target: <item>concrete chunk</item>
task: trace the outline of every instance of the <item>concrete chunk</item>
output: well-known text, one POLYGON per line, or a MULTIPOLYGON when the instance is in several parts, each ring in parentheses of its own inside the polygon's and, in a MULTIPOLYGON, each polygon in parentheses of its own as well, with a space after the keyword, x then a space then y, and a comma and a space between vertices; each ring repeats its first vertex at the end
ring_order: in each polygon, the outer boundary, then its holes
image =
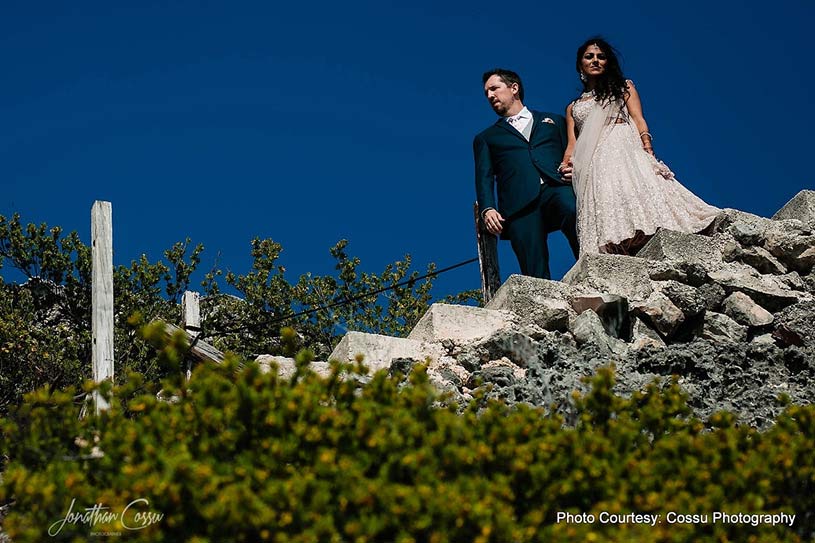
POLYGON ((811 190, 802 190, 797 194, 778 211, 773 215, 772 219, 776 220, 791 219, 796 219, 815 228, 815 191, 811 190))
POLYGON ((408 339, 426 342, 440 342, 444 340, 451 340, 457 342, 468 341, 488 336, 501 329, 510 326, 514 320, 509 312, 468 306, 434 303, 428 310, 408 335, 408 339))
POLYGON ((695 263, 701 265, 707 270, 717 269, 722 263, 722 254, 720 249, 712 242, 710 237, 674 231, 660 228, 642 249, 637 253, 637 257, 651 260, 677 262, 695 263))
POLYGON ((569 319, 576 316, 568 302, 574 294, 574 289, 565 283, 519 275, 511 275, 507 280, 498 290, 492 300, 486 305, 484 309, 509 311, 517 317, 517 322, 523 325, 534 324, 546 330, 566 330, 569 319))
POLYGON ((343 362, 354 362, 357 354, 361 354, 365 357, 363 362, 373 372, 390 367, 391 361, 395 358, 410 358, 422 361, 428 358, 436 361, 444 355, 443 348, 439 345, 431 344, 420 341, 359 332, 348 332, 333 351, 329 358, 343 362))
POLYGON ((609 294, 616 294, 624 297, 631 301, 642 300, 648 297, 652 291, 647 262, 637 257, 605 254, 583 254, 574 265, 564 276, 563 281, 573 286, 609 294))

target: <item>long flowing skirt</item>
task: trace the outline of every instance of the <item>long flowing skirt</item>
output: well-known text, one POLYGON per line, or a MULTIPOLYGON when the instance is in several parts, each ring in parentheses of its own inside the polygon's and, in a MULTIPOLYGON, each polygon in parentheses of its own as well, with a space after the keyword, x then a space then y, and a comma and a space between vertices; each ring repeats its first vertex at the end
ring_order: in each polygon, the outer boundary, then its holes
POLYGON ((651 235, 660 227, 690 233, 699 232, 709 225, 720 210, 706 203, 683 186, 674 178, 668 179, 654 172, 654 159, 643 151, 638 134, 630 124, 611 124, 605 128, 586 174, 586 185, 577 199, 578 222, 577 227, 581 253, 610 252, 610 248, 624 241, 651 235))

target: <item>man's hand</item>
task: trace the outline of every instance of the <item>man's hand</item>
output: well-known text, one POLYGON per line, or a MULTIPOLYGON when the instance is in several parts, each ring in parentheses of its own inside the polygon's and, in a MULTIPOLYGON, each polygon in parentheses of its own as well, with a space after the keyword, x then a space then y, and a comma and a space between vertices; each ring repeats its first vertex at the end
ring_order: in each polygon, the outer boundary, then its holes
POLYGON ((571 183, 573 175, 573 164, 570 158, 567 162, 561 163, 559 167, 558 166, 558 171, 561 175, 561 180, 565 183, 571 183))
POLYGON ((503 228, 502 224, 505 220, 497 210, 493 209, 489 209, 484 214, 483 218, 486 229, 492 234, 497 236, 502 232, 503 228))

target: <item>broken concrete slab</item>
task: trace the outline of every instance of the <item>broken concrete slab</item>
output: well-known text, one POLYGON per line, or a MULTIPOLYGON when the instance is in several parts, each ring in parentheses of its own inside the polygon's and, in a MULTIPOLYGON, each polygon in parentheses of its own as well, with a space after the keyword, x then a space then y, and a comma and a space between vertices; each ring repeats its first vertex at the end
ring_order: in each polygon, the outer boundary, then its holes
POLYGON ((772 219, 776 220, 791 219, 796 219, 815 228, 815 191, 811 190, 802 190, 789 201, 777 212, 773 215, 772 219))
POLYGON ((359 332, 348 332, 332 352, 329 359, 344 362, 354 362, 357 355, 362 354, 364 358, 363 362, 373 372, 390 367, 391 361, 395 358, 410 358, 422 361, 428 358, 437 360, 446 354, 440 345, 413 340, 359 332))
POLYGON ((546 330, 558 330, 563 331, 567 329, 569 319, 576 316, 568 303, 576 291, 565 283, 519 275, 511 275, 507 280, 498 290, 490 302, 486 304, 485 309, 507 311, 517 316, 517 322, 522 325, 534 324, 546 330))
POLYGON ((723 258, 721 251, 715 244, 711 243, 711 237, 686 233, 660 228, 642 249, 637 253, 637 257, 650 260, 695 263, 699 264, 707 270, 714 270, 720 266, 723 258))
POLYGON ((438 303, 434 303, 414 327, 408 336, 408 339, 426 342, 440 342, 446 340, 457 342, 469 341, 488 336, 503 328, 510 327, 514 321, 513 315, 506 311, 486 309, 478 307, 438 303))
POLYGON ((626 298, 630 301, 643 300, 649 296, 652 290, 647 262, 640 258, 620 255, 602 254, 583 254, 565 276, 562 280, 576 288, 576 293, 583 292, 600 292, 619 295, 626 298))

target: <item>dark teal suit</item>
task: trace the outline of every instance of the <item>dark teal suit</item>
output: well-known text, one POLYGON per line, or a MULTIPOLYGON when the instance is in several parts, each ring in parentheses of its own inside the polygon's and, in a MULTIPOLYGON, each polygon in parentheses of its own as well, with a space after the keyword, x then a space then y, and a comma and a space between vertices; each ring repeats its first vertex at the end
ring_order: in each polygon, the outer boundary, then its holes
POLYGON ((529 142, 503 118, 476 136, 473 143, 475 163, 475 184, 479 209, 495 208, 506 220, 501 237, 510 240, 523 274, 550 279, 547 237, 553 230, 562 230, 568 240, 576 259, 578 254, 575 199, 571 185, 561 182, 557 169, 568 143, 564 116, 552 113, 533 111, 532 129, 529 142))

